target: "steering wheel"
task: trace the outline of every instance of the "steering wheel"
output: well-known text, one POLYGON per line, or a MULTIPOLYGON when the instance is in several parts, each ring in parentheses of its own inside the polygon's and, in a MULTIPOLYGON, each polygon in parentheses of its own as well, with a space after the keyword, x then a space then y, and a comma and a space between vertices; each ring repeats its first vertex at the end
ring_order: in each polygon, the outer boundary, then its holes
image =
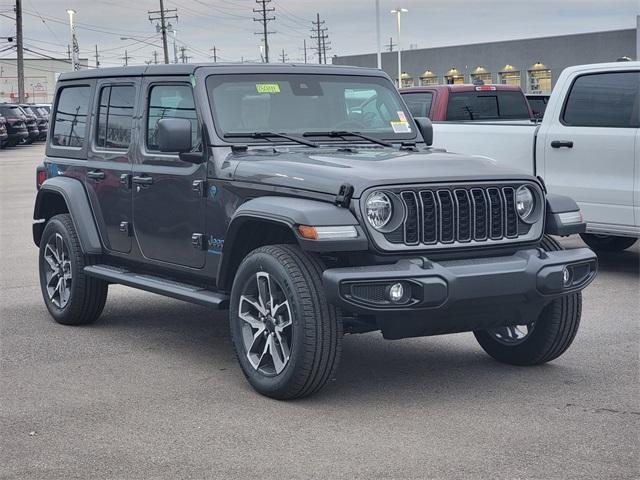
POLYGON ((362 129, 366 129, 366 126, 362 123, 358 121, 351 119, 341 121, 334 125, 333 130, 347 130, 362 129))

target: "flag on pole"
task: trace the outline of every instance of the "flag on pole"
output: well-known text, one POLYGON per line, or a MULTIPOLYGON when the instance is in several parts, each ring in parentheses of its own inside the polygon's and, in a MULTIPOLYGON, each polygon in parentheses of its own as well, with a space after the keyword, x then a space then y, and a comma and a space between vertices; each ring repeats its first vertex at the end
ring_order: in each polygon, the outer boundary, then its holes
POLYGON ((79 48, 76 36, 75 29, 75 25, 72 25, 72 58, 73 70, 80 70, 79 55, 79 48))

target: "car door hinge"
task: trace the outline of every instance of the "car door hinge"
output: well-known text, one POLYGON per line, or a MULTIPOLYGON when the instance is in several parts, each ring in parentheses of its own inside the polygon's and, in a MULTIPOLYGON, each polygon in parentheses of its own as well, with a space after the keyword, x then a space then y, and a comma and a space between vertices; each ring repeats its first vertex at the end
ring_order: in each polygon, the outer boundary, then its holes
POLYGON ((207 247, 207 243, 203 233, 193 233, 191 239, 192 246, 197 249, 201 250, 205 250, 207 247))
POLYGON ((121 174, 119 180, 121 186, 127 190, 131 190, 131 180, 132 176, 129 174, 121 174))
POLYGON ((205 195, 206 189, 206 181, 204 180, 194 180, 192 183, 192 190, 198 194, 198 196, 202 197, 205 195))
POLYGON ((131 236, 131 230, 130 223, 125 221, 121 221, 119 225, 119 229, 123 234, 124 232, 127 236, 131 236))
POLYGON ((351 199, 353 195, 354 191, 354 187, 347 183, 345 183, 340 186, 338 193, 335 198, 334 202, 338 207, 348 208, 350 205, 351 199))

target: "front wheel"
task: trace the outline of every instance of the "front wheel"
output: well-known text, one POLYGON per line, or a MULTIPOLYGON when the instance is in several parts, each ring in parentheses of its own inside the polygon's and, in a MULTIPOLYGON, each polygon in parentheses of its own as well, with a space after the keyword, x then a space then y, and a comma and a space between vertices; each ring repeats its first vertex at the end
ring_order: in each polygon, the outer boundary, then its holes
MULTIPOLYGON (((562 355, 569 347, 574 339, 579 327, 581 315, 581 293, 577 292, 559 297, 547 305, 535 321, 527 325, 508 326, 473 332, 482 349, 495 359, 501 362, 514 365, 535 365, 549 362, 562 355)), ((550 237, 545 237, 541 243, 541 247, 546 251, 555 251, 564 249, 559 243, 550 237)))
POLYGON ((245 376, 254 389, 264 395, 278 399, 289 399, 303 397, 319 391, 333 375, 339 360, 341 349, 342 325, 335 308, 327 303, 322 287, 321 278, 322 268, 318 259, 291 245, 273 245, 259 248, 250 253, 242 262, 237 271, 231 293, 230 324, 232 342, 239 362, 245 376))
POLYGON ((631 237, 623 237, 606 235, 588 234, 581 234, 582 240, 591 248, 596 252, 617 252, 622 251, 630 247, 636 243, 637 238, 631 237))

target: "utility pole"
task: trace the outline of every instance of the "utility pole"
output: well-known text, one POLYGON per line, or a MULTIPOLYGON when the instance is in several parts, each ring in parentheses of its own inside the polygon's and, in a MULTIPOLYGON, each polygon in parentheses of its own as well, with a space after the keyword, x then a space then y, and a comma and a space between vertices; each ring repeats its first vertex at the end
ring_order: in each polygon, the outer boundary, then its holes
POLYGON ((311 31, 316 35, 311 35, 311 39, 315 40, 318 43, 316 48, 318 55, 318 64, 326 63, 326 55, 327 45, 331 43, 326 42, 328 36, 326 33, 328 28, 324 27, 325 21, 321 21, 319 13, 317 13, 315 22, 312 22, 313 27, 311 31))
POLYGON ((209 51, 212 51, 212 58, 214 63, 217 63, 217 49, 215 45, 214 45, 212 49, 209 51))
POLYGON ((98 47, 96 43, 95 48, 95 63, 96 68, 99 68, 100 66, 98 50, 98 47))
POLYGON ((288 59, 288 57, 286 53, 285 54, 285 50, 283 47, 281 54, 281 59, 282 63, 286 63, 288 59))
POLYGON ((153 56, 154 58, 153 62, 156 66, 158 63, 158 53, 155 49, 153 52, 153 56))
POLYGON ((67 50, 68 60, 71 60, 71 48, 69 43, 67 46, 67 50))
POLYGON ((389 52, 393 52, 393 48, 397 45, 393 43, 393 39, 394 38, 390 37, 390 41, 388 45, 387 46, 387 51, 389 52))
POLYGON ((24 61, 23 40, 22 17, 22 0, 16 0, 15 10, 16 20, 16 36, 17 58, 18 91, 18 103, 25 103, 24 80, 24 61))
POLYGON ((181 63, 188 63, 188 59, 192 57, 186 55, 186 47, 182 46, 184 47, 180 47, 180 53, 181 63))
POLYGON ((375 0, 376 27, 376 41, 377 63, 377 68, 382 69, 381 41, 380 15, 380 0, 375 0))
POLYGON ((130 56, 129 56, 127 51, 125 48, 125 52, 123 57, 120 57, 120 59, 124 60, 125 63, 124 64, 125 67, 129 65, 128 64, 129 59, 134 58, 130 56))
POLYGON ((307 50, 306 39, 303 39, 303 44, 304 58, 304 62, 306 65, 307 61, 307 50))
POLYGON ((148 11, 149 18, 150 22, 159 21, 161 23, 156 25, 156 29, 161 32, 163 45, 164 61, 165 65, 169 63, 168 47, 167 42, 167 20, 173 19, 178 20, 177 9, 164 9, 164 0, 159 0, 160 10, 156 11, 148 11))
POLYGON ((253 9, 253 13, 257 13, 261 16, 258 18, 253 18, 254 21, 262 23, 263 31, 254 33, 263 36, 264 52, 264 62, 269 64, 269 52, 268 35, 276 32, 268 32, 268 22, 275 20, 275 16, 269 16, 270 13, 275 11, 275 7, 266 7, 272 0, 254 0, 261 7, 257 9, 253 9))

